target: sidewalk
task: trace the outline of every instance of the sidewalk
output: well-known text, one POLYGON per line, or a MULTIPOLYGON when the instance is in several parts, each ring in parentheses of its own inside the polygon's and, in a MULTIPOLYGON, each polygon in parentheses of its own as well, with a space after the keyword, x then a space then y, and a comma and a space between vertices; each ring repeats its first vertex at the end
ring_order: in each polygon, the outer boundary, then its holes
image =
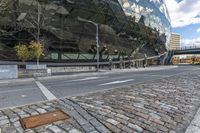
MULTIPOLYGON (((99 75, 103 75, 115 73, 119 73, 120 75, 120 73, 129 72, 134 72, 149 71, 164 70, 177 68, 179 66, 154 66, 154 67, 138 68, 139 69, 134 68, 128 69, 112 69, 111 71, 109 70, 101 70, 98 72, 91 72, 89 73, 91 77, 92 76, 99 75)), ((77 73, 79 74, 73 73, 75 74, 70 74, 70 77, 69 77, 69 73, 68 75, 57 75, 45 77, 39 77, 36 79, 41 80, 56 79, 69 78, 78 77, 84 76, 88 76, 88 73, 77 73)), ((17 83, 24 82, 31 82, 36 80, 33 78, 23 78, 21 79, 12 79, 4 80, 0 80, 0 84, 7 84, 15 82, 17 83)))
MULTIPOLYGON (((121 88, 90 94, 83 96, 66 98, 58 100, 51 101, 10 109, 0 110, 0 128, 3 133, 63 133, 67 132, 72 133, 112 133, 110 132, 119 133, 152 133, 150 132, 159 133, 184 133, 194 117, 200 105, 200 71, 193 71, 195 72, 186 73, 163 79, 138 84, 121 88), (57 109, 61 109, 66 112, 72 117, 69 120, 57 122, 32 129, 24 130, 20 124, 19 119, 22 118, 47 112, 52 111, 57 109)), ((186 132, 190 133, 194 132, 186 132)))

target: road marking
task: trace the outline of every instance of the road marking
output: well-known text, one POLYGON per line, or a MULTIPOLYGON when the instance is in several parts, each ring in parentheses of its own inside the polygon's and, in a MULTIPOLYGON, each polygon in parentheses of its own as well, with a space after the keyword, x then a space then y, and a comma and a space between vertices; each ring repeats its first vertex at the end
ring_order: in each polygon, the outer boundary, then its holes
POLYGON ((24 91, 37 90, 37 88, 34 88, 30 89, 22 89, 10 90, 4 91, 0 91, 0 94, 5 93, 11 93, 15 92, 24 91))
POLYGON ((57 99, 44 85, 38 81, 35 81, 35 82, 40 89, 44 95, 48 100, 53 100, 57 99))
POLYGON ((129 80, 115 81, 102 84, 98 85, 99 86, 103 86, 117 84, 126 83, 127 82, 134 81, 134 79, 129 79, 129 80))
POLYGON ((22 99, 23 98, 27 97, 27 95, 21 95, 22 99))
POLYGON ((65 83, 70 82, 77 82, 81 81, 94 80, 99 79, 106 78, 108 77, 87 77, 85 78, 79 79, 67 81, 64 81, 65 83))
POLYGON ((167 77, 169 76, 163 75, 151 75, 149 76, 160 77, 167 77))

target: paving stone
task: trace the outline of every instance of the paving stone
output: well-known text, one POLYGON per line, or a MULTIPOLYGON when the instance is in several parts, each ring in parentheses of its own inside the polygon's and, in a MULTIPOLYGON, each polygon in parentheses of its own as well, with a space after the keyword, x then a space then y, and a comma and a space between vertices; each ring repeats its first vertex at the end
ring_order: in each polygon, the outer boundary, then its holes
POLYGON ((64 130, 69 131, 72 127, 73 129, 73 126, 69 124, 63 123, 65 124, 59 124, 59 127, 63 128, 64 130))
POLYGON ((119 123, 119 122, 113 119, 107 119, 106 121, 114 125, 120 124, 119 123))
POLYGON ((96 129, 101 133, 111 133, 107 128, 103 126, 96 127, 96 129))
POLYGON ((24 131, 26 132, 24 133, 36 133, 32 130, 30 129, 28 129, 24 131))
POLYGON ((95 119, 93 119, 89 121, 93 126, 98 127, 98 126, 102 126, 102 124, 98 121, 95 119))
POLYGON ((76 129, 73 129, 69 130, 69 133, 82 133, 82 132, 76 129))
POLYGON ((0 120, 4 120, 9 118, 6 116, 2 116, 1 115, 0 120))
POLYGON ((18 133, 24 133, 25 132, 23 128, 21 127, 17 127, 16 129, 18 133))
POLYGON ((41 114, 48 112, 44 109, 40 108, 39 108, 37 109, 36 110, 41 114))
POLYGON ((164 122, 158 119, 151 117, 150 116, 149 120, 157 124, 164 125, 164 122))
POLYGON ((91 131, 93 132, 88 132, 91 133, 100 133, 97 131, 91 131))
POLYGON ((38 132, 38 133, 47 131, 47 129, 51 126, 53 125, 48 125, 46 126, 40 126, 33 129, 37 132, 38 132))
POLYGON ((7 119, 2 120, 0 122, 0 126, 2 126, 9 123, 9 120, 7 119))
POLYGON ((12 127, 5 127, 1 129, 0 133, 17 133, 17 132, 16 128, 12 127))
POLYGON ((176 131, 172 130, 170 130, 169 133, 178 133, 176 131))
POLYGON ((125 120, 128 121, 130 118, 124 115, 118 114, 116 116, 125 120))
POLYGON ((19 121, 17 121, 12 124, 16 127, 20 127, 21 125, 19 121))
POLYGON ((157 119, 161 120, 160 119, 162 118, 160 116, 154 113, 150 113, 149 115, 154 118, 157 119))
POLYGON ((92 132, 96 130, 95 129, 91 124, 88 123, 82 126, 82 127, 86 133, 92 132))
POLYGON ((28 114, 20 114, 21 119, 22 118, 25 118, 31 116, 28 114))
POLYGON ((73 116, 80 125, 83 125, 88 123, 88 121, 87 121, 81 116, 77 113, 76 112, 73 116))
POLYGON ((50 126, 49 129, 54 133, 60 133, 62 130, 56 126, 50 126))
POLYGON ((134 130, 128 127, 124 126, 123 128, 122 126, 122 130, 128 133, 134 132, 132 131, 134 130))
POLYGON ((131 123, 129 123, 128 126, 129 127, 140 133, 143 132, 143 129, 137 125, 135 125, 131 123))

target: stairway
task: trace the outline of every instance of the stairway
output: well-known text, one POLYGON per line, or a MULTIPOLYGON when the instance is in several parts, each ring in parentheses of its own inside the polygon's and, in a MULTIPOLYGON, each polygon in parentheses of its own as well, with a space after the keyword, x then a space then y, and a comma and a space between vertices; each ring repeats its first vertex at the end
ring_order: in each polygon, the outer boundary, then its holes
POLYGON ((165 64, 167 65, 171 65, 172 63, 172 58, 174 54, 174 51, 169 51, 168 54, 167 59, 166 57, 165 64))

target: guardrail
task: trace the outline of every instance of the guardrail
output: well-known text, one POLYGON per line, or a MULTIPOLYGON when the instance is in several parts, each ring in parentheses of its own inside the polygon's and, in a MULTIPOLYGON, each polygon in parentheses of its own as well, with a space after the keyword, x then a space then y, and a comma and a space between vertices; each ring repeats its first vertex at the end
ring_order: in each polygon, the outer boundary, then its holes
POLYGON ((185 50, 196 49, 200 49, 200 46, 188 46, 190 47, 185 47, 174 49, 172 49, 173 51, 178 50, 185 50))
MULTIPOLYGON (((77 66, 96 66, 96 62, 86 62, 80 63, 82 62, 76 63, 65 63, 49 62, 40 62, 40 64, 46 64, 48 66, 70 66, 68 67, 72 66, 70 67, 77 66)), ((144 58, 137 59, 123 60, 124 63, 127 63, 131 61, 133 62, 135 61, 139 61, 154 59, 160 58, 162 56, 166 54, 166 53, 156 56, 150 57, 148 57, 146 59, 144 58)), ((24 65, 24 63, 19 61, 0 61, 0 65, 24 65)), ((109 61, 106 61, 98 63, 102 66, 105 65, 109 65, 109 61)), ((122 62, 120 61, 112 61, 112 64, 119 64, 122 62)), ((35 62, 26 62, 26 64, 35 64, 35 62)))

